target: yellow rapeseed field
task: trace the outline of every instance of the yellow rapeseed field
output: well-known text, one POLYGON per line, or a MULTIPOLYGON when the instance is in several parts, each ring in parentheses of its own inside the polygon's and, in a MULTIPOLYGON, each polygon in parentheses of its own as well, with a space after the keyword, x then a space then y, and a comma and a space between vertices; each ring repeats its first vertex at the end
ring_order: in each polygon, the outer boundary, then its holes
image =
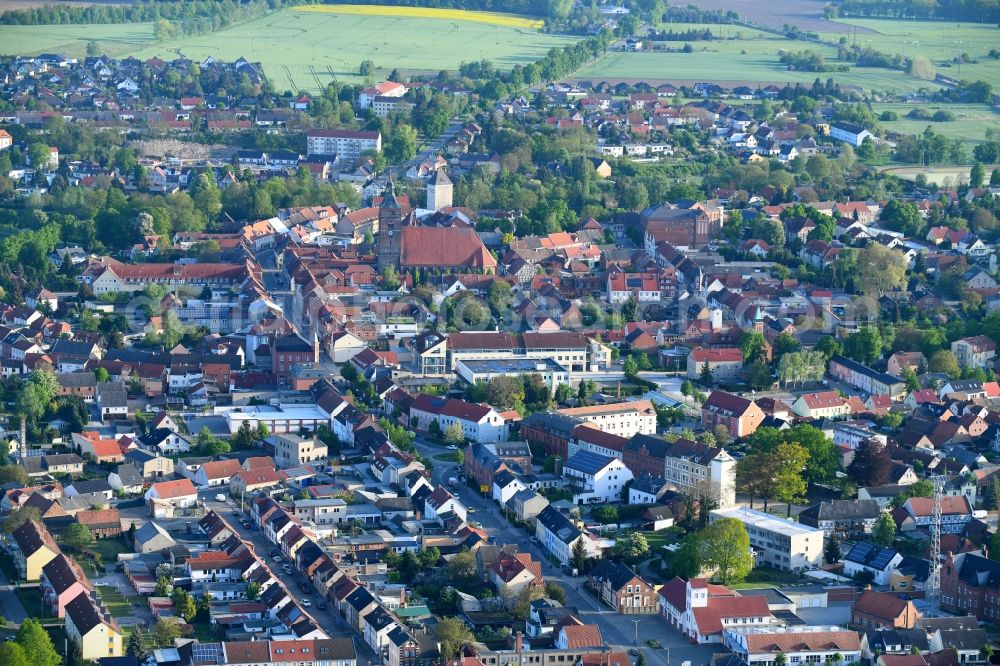
POLYGON ((394 6, 368 5, 306 5, 295 8, 295 11, 331 14, 342 14, 410 18, 419 18, 477 22, 513 28, 538 29, 543 26, 543 21, 510 14, 452 9, 394 6))

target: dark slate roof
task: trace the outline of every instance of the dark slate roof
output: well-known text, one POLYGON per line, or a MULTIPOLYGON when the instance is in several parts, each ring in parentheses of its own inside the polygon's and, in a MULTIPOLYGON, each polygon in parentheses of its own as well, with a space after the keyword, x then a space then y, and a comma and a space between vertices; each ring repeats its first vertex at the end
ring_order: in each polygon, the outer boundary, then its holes
POLYGON ((962 556, 962 560, 959 570, 959 579, 963 582, 974 587, 984 587, 995 588, 1000 587, 1000 562, 994 561, 973 553, 967 553, 962 556))
POLYGON ((878 518, 881 510, 878 503, 875 499, 863 500, 833 500, 821 502, 808 508, 800 514, 800 522, 803 517, 816 521, 861 520, 878 518))

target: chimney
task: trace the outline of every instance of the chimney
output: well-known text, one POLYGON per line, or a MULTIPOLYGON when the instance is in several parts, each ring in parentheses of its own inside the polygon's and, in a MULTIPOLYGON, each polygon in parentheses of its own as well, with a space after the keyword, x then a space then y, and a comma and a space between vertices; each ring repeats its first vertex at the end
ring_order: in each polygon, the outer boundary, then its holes
POLYGON ((523 649, 523 636, 521 631, 517 631, 515 635, 515 652, 518 654, 522 653, 523 649))

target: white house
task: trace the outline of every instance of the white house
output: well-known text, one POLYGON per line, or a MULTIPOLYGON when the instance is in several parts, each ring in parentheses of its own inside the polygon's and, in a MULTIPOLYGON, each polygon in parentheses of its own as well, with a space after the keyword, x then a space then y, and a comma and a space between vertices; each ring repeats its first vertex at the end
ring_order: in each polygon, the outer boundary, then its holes
POLYGON ((837 122, 830 125, 830 134, 831 138, 847 143, 855 147, 860 147, 866 138, 872 138, 871 133, 862 126, 851 123, 841 122, 837 122))
POLYGON ((860 573, 865 573, 872 576, 872 582, 877 585, 888 585, 890 581, 890 575, 903 559, 902 555, 893 549, 881 547, 868 542, 863 541, 855 544, 844 558, 844 576, 852 577, 860 573))
POLYGON ((729 628, 724 631, 724 644, 747 664, 772 664, 777 662, 779 655, 783 655, 789 664, 819 664, 828 663, 834 666, 842 666, 860 661, 861 655, 860 636, 858 632, 837 626, 784 626, 780 627, 767 627, 729 628), (834 660, 836 656, 840 662, 834 660))
POLYGON ((553 506, 549 505, 539 513, 536 519, 536 530, 535 535, 539 540, 544 548, 563 565, 567 565, 571 561, 573 549, 577 541, 583 540, 584 550, 587 557, 600 557, 601 550, 595 538, 588 532, 582 531, 553 506))
POLYGON ((578 504, 620 502, 626 484, 633 479, 633 474, 620 459, 598 454, 582 449, 570 457, 563 467, 563 475, 570 479, 574 492, 574 502, 578 504))

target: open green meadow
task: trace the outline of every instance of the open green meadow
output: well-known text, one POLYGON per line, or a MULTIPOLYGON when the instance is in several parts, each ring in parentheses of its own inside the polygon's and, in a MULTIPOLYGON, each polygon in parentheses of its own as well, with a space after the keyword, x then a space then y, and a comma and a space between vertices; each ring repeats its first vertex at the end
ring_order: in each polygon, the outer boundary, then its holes
POLYGON ((988 53, 991 49, 1000 48, 1000 29, 996 25, 934 21, 872 20, 864 19, 844 19, 837 22, 869 29, 877 34, 859 32, 856 36, 830 33, 822 35, 825 39, 835 41, 845 36, 850 43, 856 43, 860 46, 870 46, 878 51, 912 57, 919 55, 927 56, 935 66, 938 73, 949 77, 990 82, 995 88, 1000 87, 1000 60, 989 58, 988 53), (950 60, 964 53, 968 59, 976 62, 946 65, 950 60))
POLYGON ((552 48, 575 42, 577 37, 546 34, 533 29, 440 18, 359 15, 355 13, 338 12, 332 7, 321 13, 286 9, 256 20, 215 33, 156 43, 151 24, 64 26, 0 26, 0 54, 33 54, 55 51, 78 57, 85 54, 87 41, 97 41, 103 51, 116 57, 134 56, 143 59, 158 56, 167 60, 181 55, 196 60, 212 57, 230 61, 242 56, 253 62, 260 62, 276 89, 317 91, 333 78, 356 81, 358 67, 363 60, 372 60, 382 77, 394 68, 406 73, 431 73, 456 69, 460 62, 487 59, 502 69, 538 61, 552 48))
POLYGON ((929 125, 935 132, 953 139, 961 139, 971 145, 986 142, 986 131, 991 128, 1000 137, 1000 114, 995 109, 984 104, 872 104, 872 110, 877 116, 886 111, 894 111, 900 119, 893 121, 880 121, 880 125, 888 130, 905 134, 921 134, 929 125), (954 113, 956 120, 948 122, 937 122, 909 118, 905 115, 915 108, 933 113, 939 110, 945 110, 954 113))
POLYGON ((613 52, 576 73, 574 78, 594 80, 641 80, 652 83, 660 81, 681 82, 721 82, 731 84, 810 84, 818 77, 822 82, 831 77, 841 85, 880 91, 892 91, 900 93, 915 91, 927 83, 906 76, 901 72, 879 68, 854 68, 849 72, 818 73, 803 71, 790 71, 779 61, 778 48, 788 48, 821 50, 832 59, 836 55, 832 49, 778 39, 778 44, 770 44, 770 51, 760 45, 755 49, 747 48, 745 54, 729 49, 719 50, 714 42, 703 51, 699 46, 693 53, 613 52))

